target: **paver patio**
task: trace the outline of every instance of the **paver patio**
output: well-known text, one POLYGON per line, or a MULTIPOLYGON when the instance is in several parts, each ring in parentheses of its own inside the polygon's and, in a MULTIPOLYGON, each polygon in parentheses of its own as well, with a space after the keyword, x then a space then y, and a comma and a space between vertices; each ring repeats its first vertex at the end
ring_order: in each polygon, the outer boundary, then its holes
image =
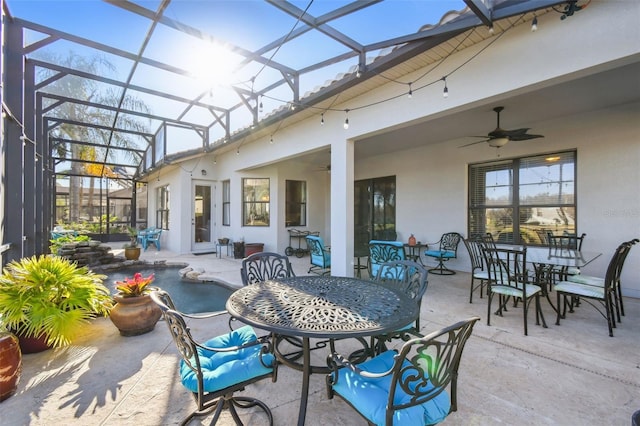
MULTIPOLYGON (((429 275, 429 286, 422 304, 422 330, 428 332, 476 314, 481 317, 465 350, 460 368, 458 412, 451 414, 445 423, 456 425, 516 424, 521 425, 571 425, 593 423, 608 425, 629 425, 634 412, 640 408, 640 299, 625 298, 626 315, 612 338, 608 336, 605 320, 592 308, 585 304, 556 327, 554 313, 544 300, 543 307, 549 328, 536 327, 534 315, 530 313, 529 337, 522 334, 522 313, 511 309, 503 318, 493 316, 491 326, 486 326, 486 300, 475 296, 473 305, 468 303, 469 274, 461 272, 453 276, 429 275)), ((17 394, 0 404, 0 425, 177 425, 195 406, 178 381, 176 349, 164 324, 160 321, 153 332, 137 337, 122 337, 107 318, 93 320, 72 346, 24 356, 23 371, 17 394)), ((277 383, 265 381, 247 388, 245 392, 258 396, 271 407, 276 425, 296 424, 301 380, 299 372, 281 366, 277 383)), ((307 425, 365 425, 364 421, 339 399, 327 400, 323 375, 312 375, 307 425)), ((200 256, 177 256, 167 252, 147 251, 146 259, 187 262, 232 285, 240 285, 240 261, 230 257, 200 256)), ((194 334, 202 338, 225 331, 227 326, 225 318, 202 323, 192 322, 194 334)), ((310 260, 291 257, 297 275, 306 274, 310 260)), ((264 417, 248 414, 244 419, 246 424, 264 424, 264 417)), ((315 352, 316 363, 323 363, 326 353, 315 352)), ((224 417, 219 425, 233 424, 231 417, 224 417)))

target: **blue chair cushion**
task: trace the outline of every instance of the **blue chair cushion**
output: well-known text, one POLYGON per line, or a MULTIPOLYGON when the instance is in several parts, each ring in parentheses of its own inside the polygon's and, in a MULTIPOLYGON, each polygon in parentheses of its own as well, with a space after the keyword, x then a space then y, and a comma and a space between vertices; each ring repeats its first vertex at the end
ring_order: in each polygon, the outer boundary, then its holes
POLYGON ((425 251, 425 253, 426 257, 427 256, 438 258, 454 258, 456 254, 452 251, 440 250, 429 250, 425 251))
MULTIPOLYGON (((203 392, 214 392, 247 380, 270 373, 272 368, 264 366, 260 360, 261 345, 256 345, 251 347, 231 352, 217 352, 198 348, 198 354, 203 374, 203 392)), ((251 326, 243 326, 243 327, 207 341, 204 345, 213 348, 221 348, 239 346, 257 340, 257 337, 251 326)), ((181 381, 186 388, 193 392, 198 392, 198 382, 196 374, 185 362, 181 360, 180 371, 181 381)), ((263 354, 262 359, 266 365, 273 365, 273 354, 263 354)))
MULTIPOLYGON (((365 378, 345 368, 339 370, 337 383, 333 387, 334 391, 340 395, 370 421, 377 425, 385 425, 385 413, 391 382, 391 375, 380 378, 365 378)), ((416 425, 435 424, 445 419, 450 411, 450 398, 445 390, 433 399, 420 405, 399 410, 394 413, 393 420, 393 425, 416 425)), ((392 351, 386 351, 380 355, 359 365, 362 370, 379 373, 390 370, 393 366, 396 352, 392 351)), ((411 401, 411 396, 402 391, 398 385, 393 403, 407 403, 411 401)), ((430 382, 427 388, 433 388, 430 382)), ((408 360, 404 362, 409 366, 408 360)))

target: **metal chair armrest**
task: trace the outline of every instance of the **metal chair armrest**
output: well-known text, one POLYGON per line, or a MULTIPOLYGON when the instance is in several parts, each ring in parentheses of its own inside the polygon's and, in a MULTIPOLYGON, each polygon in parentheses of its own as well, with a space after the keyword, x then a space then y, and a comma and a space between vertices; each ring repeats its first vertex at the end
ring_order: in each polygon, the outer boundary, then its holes
MULTIPOLYGON (((342 367, 350 369, 353 372, 363 377, 370 378, 381 378, 389 375, 393 373, 395 366, 395 361, 394 363, 394 367, 386 371, 378 373, 374 373, 360 369, 356 364, 350 362, 347 358, 340 354, 334 352, 329 354, 327 358, 327 363, 330 369, 335 373, 342 367)), ((334 374, 335 378, 333 383, 337 383, 337 374, 334 374)))
POLYGON ((183 313, 181 312, 182 316, 185 317, 193 319, 203 319, 212 318, 223 315, 227 314, 229 313, 225 310, 223 311, 218 311, 209 313, 199 314, 191 314, 183 313))

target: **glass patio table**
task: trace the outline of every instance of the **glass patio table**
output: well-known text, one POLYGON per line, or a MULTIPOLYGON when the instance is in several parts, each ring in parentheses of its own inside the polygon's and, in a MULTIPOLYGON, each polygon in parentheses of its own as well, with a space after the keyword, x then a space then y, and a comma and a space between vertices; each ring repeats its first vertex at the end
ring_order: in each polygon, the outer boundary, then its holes
POLYGON ((303 378, 298 424, 304 426, 307 406, 310 374, 329 371, 327 367, 322 368, 311 365, 309 338, 334 339, 359 338, 384 334, 397 330, 414 321, 419 313, 417 303, 399 290, 381 283, 349 277, 325 276, 302 276, 267 281, 246 286, 233 293, 227 301, 226 308, 231 315, 244 323, 284 336, 302 338, 302 364, 293 363, 276 351, 277 358, 286 365, 303 371, 303 378))
MULTIPOLYGON (((553 309, 557 312, 557 308, 551 301, 549 294, 551 289, 552 277, 555 268, 580 268, 585 266, 603 254, 598 252, 572 249, 555 249, 547 247, 535 247, 527 246, 526 260, 533 265, 535 276, 535 283, 540 286, 545 297, 553 309)), ((512 248, 522 249, 522 246, 508 246, 512 248)), ((501 243, 498 247, 505 247, 501 243)))

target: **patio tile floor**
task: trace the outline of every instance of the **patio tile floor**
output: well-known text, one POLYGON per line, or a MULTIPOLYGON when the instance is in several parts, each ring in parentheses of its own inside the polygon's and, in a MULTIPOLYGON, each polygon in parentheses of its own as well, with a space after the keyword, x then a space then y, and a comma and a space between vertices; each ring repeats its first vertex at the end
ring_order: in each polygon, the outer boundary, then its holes
MULTIPOLYGON (((634 412, 640 409, 640 299, 625 298, 626 315, 612 338, 608 336, 605 320, 591 307, 585 304, 556 327, 554 313, 546 302, 542 301, 548 329, 535 325, 535 315, 530 311, 529 337, 523 335, 521 310, 510 310, 504 317, 492 316, 492 326, 486 326, 486 300, 475 295, 473 304, 468 303, 469 274, 461 272, 453 276, 429 275, 429 285, 422 304, 422 330, 426 333, 474 315, 481 317, 463 355, 459 378, 458 411, 449 416, 445 423, 456 425, 516 424, 521 425, 569 425, 593 423, 612 425, 629 425, 634 412)), ((107 318, 91 321, 80 337, 69 347, 24 356, 22 377, 16 394, 0 404, 0 425, 177 425, 195 406, 177 379, 177 352, 164 323, 159 322, 154 331, 141 336, 123 338, 107 318)), ((299 372, 281 366, 277 383, 266 381, 247 387, 246 393, 258 396, 271 407, 276 425, 294 425, 297 418, 301 380, 299 372)), ((327 400, 323 375, 312 375, 306 425, 362 425, 367 424, 339 399, 327 400)), ((178 256, 166 251, 144 253, 146 259, 185 262, 204 269, 208 275, 232 285, 240 285, 240 261, 229 257, 216 258, 215 254, 199 256, 178 256)), ((226 319, 190 322, 195 335, 202 338, 226 331, 226 319)), ((306 275, 310 260, 291 257, 297 275, 306 275)), ((265 424, 263 416, 249 413, 243 417, 246 424, 265 424)), ((317 363, 323 364, 326 353, 313 353, 317 363)), ((218 424, 233 424, 231 417, 224 417, 218 424)), ((190 424, 201 424, 199 419, 190 424)))

